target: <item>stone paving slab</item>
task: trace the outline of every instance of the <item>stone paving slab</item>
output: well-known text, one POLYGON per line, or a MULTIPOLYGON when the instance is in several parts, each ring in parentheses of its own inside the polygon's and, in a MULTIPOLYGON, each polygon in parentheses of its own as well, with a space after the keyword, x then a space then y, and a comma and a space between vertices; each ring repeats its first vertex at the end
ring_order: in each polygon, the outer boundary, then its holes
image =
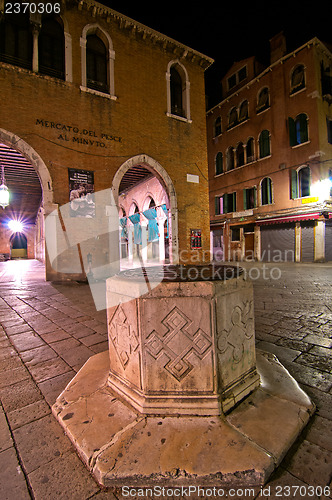
MULTIPOLYGON (((45 454, 45 462, 27 475, 21 458, 27 455, 23 448, 32 444, 26 444, 21 429, 38 429, 36 422, 51 419, 50 407, 85 361, 83 356, 75 358, 75 353, 71 354, 71 366, 53 347, 54 343, 67 339, 74 339, 93 354, 107 349, 106 319, 105 311, 95 311, 88 285, 58 285, 44 282, 42 265, 34 261, 27 261, 26 275, 22 274, 20 282, 16 280, 13 270, 14 262, 0 263, 0 273, 3 277, 0 286, 0 372, 18 369, 25 365, 30 378, 14 382, 8 386, 0 388, 0 398, 13 442, 12 446, 0 452, 0 498, 9 500, 31 498, 53 500, 57 498, 86 500, 92 498, 99 500, 123 498, 120 490, 102 491, 88 473, 78 456, 65 446, 55 458, 45 454), (70 367, 67 373, 50 373, 51 377, 39 383, 33 378, 30 368, 40 363, 57 358, 61 359, 70 367), (23 339, 17 342, 18 350, 12 341, 18 335, 26 333, 32 339, 39 335, 41 344, 26 345, 23 339), (88 345, 91 336, 98 340, 97 333, 105 339, 97 344, 88 345), (19 433, 21 445, 17 445, 13 433, 19 433)), ((289 370, 317 406, 316 414, 302 438, 296 442, 266 486, 309 485, 325 482, 319 486, 331 485, 332 379, 328 371, 332 341, 332 264, 299 264, 285 263, 278 265, 281 271, 281 280, 264 279, 263 272, 253 281, 255 306, 256 336, 258 341, 267 342, 278 347, 281 359, 283 347, 289 370)), ((242 266, 255 267, 260 271, 266 263, 247 263, 242 266)), ((33 434, 30 441, 38 443, 38 438, 33 434)), ((53 440, 58 431, 53 430, 53 440)), ((32 458, 38 454, 33 450, 32 458)), ((281 498, 275 496, 260 498, 281 498)))

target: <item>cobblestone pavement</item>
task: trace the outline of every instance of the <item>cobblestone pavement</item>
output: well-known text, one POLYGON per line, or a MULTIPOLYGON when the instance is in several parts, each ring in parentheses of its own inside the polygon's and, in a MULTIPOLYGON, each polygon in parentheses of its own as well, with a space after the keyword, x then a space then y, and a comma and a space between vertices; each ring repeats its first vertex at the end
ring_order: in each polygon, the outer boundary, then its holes
MULTIPOLYGON (((0 499, 18 500, 33 499, 97 500, 125 498, 117 491, 102 491, 82 464, 70 442, 51 413, 50 407, 63 389, 90 356, 107 349, 106 313, 95 309, 88 286, 80 284, 58 285, 43 281, 43 265, 35 261, 8 261, 0 264, 0 499)), ((281 264, 245 263, 245 271, 254 282, 256 338, 257 347, 274 353, 311 397, 317 406, 316 414, 287 455, 262 492, 256 491, 256 498, 302 498, 324 499, 332 497, 324 487, 328 486, 332 489, 331 479, 332 449, 332 357, 332 264, 281 264)), ((249 493, 238 491, 232 498, 253 498, 249 493)), ((182 495, 166 493, 164 498, 186 498, 186 492, 182 495)), ((205 497, 200 493, 199 498, 210 498, 214 492, 208 490, 205 497)), ((192 494, 191 500, 199 497, 192 494)))

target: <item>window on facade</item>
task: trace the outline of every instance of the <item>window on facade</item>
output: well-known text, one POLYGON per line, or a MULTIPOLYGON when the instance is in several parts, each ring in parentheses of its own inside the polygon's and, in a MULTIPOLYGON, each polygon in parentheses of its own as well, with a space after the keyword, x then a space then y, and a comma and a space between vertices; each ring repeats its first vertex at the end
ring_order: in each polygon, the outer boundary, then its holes
POLYGON ((261 185, 261 205, 267 205, 272 204, 272 199, 273 201, 272 194, 272 182, 270 178, 267 177, 262 180, 261 185))
POLYGON ((0 60, 4 62, 28 69, 32 69, 32 34, 30 28, 29 16, 21 14, 5 15, 0 25, 0 60))
POLYGON ((216 118, 214 125, 214 137, 216 137, 222 133, 222 127, 221 118, 220 116, 216 118))
POLYGON ((270 155, 270 134, 268 130, 263 130, 260 135, 259 138, 259 155, 261 159, 270 155))
POLYGON ((101 92, 108 93, 108 87, 107 68, 108 64, 106 47, 102 40, 96 35, 92 34, 87 36, 86 51, 86 59, 87 81, 87 87, 101 92))
POLYGON ((231 193, 225 194, 223 196, 223 213, 228 213, 237 211, 236 210, 236 192, 231 193))
POLYGON ((242 80, 246 79, 247 75, 247 67, 245 66, 239 70, 238 73, 238 78, 239 82, 244 81, 242 80))
POLYGON ((232 146, 231 146, 227 149, 226 156, 226 171, 230 171, 230 170, 234 169, 234 151, 232 146))
POLYGON ((240 228, 231 228, 231 241, 240 241, 240 228))
POLYGON ((236 107, 235 107, 231 109, 229 113, 229 119, 228 128, 231 128, 238 124, 238 116, 236 107))
POLYGON ((295 93, 304 88, 305 88, 305 70, 303 65, 300 65, 296 66, 292 73, 291 78, 291 94, 295 93))
POLYGON ((219 215, 223 214, 223 196, 216 196, 215 199, 215 215, 219 215))
POLYGON ((246 145, 246 162, 249 163, 253 161, 254 161, 254 140, 253 138, 249 138, 246 145))
POLYGON ((239 111, 239 121, 241 122, 247 119, 248 117, 248 100, 247 102, 246 100, 241 103, 239 111))
POLYGON ((308 120, 306 114, 302 113, 297 116, 295 120, 289 117, 288 119, 289 129, 289 138, 291 146, 295 146, 304 143, 308 141, 308 120))
POLYGON ((244 152, 244 148, 242 143, 239 143, 236 149, 236 166, 239 167, 244 165, 245 161, 244 152))
POLYGON ((216 156, 215 165, 215 174, 218 175, 222 174, 223 172, 223 154, 220 152, 218 152, 216 156))
POLYGON ((236 77, 236 73, 232 75, 228 78, 227 83, 228 81, 228 89, 230 90, 231 88, 235 87, 237 82, 236 77))
POLYGON ((327 117, 326 119, 327 127, 327 138, 329 143, 332 144, 332 120, 327 117))
POLYGON ((269 108, 270 104, 269 95, 269 89, 266 87, 262 89, 261 90, 258 95, 256 112, 259 113, 268 108, 269 108))
POLYGON ((298 182, 299 196, 302 197, 310 196, 310 167, 307 167, 309 166, 301 168, 298 172, 298 182))
POLYGON ((171 103, 171 113, 178 116, 184 117, 185 115, 183 107, 183 88, 182 79, 179 73, 173 65, 170 71, 170 81, 171 103))
POLYGON ((56 78, 65 79, 65 68, 64 45, 64 35, 63 28, 57 20, 52 18, 45 18, 42 22, 42 27, 38 39, 39 71, 40 73, 56 77, 56 78))
POLYGON ((300 168, 299 170, 290 170, 290 194, 292 199, 300 198, 310 196, 310 181, 311 175, 310 166, 300 168))
POLYGON ((251 209, 252 209, 256 207, 256 187, 254 187, 252 188, 244 189, 243 194, 243 196, 244 210, 251 209))
POLYGON ((325 66, 323 62, 321 62, 321 80, 322 92, 322 96, 332 96, 332 66, 325 66))

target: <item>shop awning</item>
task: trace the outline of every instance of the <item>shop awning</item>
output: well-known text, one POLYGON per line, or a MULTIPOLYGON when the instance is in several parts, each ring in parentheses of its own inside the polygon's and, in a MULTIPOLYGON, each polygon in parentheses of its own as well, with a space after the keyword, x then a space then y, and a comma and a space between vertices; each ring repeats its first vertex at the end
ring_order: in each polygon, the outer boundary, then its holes
POLYGON ((267 219, 256 220, 256 225, 278 224, 283 223, 297 222, 309 220, 314 220, 320 218, 321 216, 320 212, 316 212, 312 213, 295 215, 291 215, 282 217, 274 217, 267 219))

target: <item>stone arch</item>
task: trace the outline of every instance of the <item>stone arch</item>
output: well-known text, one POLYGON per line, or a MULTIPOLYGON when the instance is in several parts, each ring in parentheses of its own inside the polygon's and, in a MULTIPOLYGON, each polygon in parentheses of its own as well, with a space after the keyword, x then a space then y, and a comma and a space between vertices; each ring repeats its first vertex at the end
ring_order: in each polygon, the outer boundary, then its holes
POLYGON ((152 173, 162 184, 168 196, 169 207, 167 206, 171 215, 170 223, 171 227, 170 237, 172 250, 171 250, 170 255, 171 263, 176 264, 179 262, 178 222, 178 216, 177 197, 173 183, 168 173, 157 161, 145 154, 141 154, 133 157, 124 162, 117 171, 114 176, 112 184, 112 192, 115 203, 118 207, 119 201, 119 189, 122 178, 129 169, 141 164, 152 173))
POLYGON ((54 208, 52 180, 49 172, 44 162, 37 152, 26 142, 18 136, 3 129, 0 129, 0 142, 1 142, 21 153, 30 163, 35 170, 39 178, 42 189, 42 193, 43 205, 45 213, 46 214, 50 213, 54 208))

